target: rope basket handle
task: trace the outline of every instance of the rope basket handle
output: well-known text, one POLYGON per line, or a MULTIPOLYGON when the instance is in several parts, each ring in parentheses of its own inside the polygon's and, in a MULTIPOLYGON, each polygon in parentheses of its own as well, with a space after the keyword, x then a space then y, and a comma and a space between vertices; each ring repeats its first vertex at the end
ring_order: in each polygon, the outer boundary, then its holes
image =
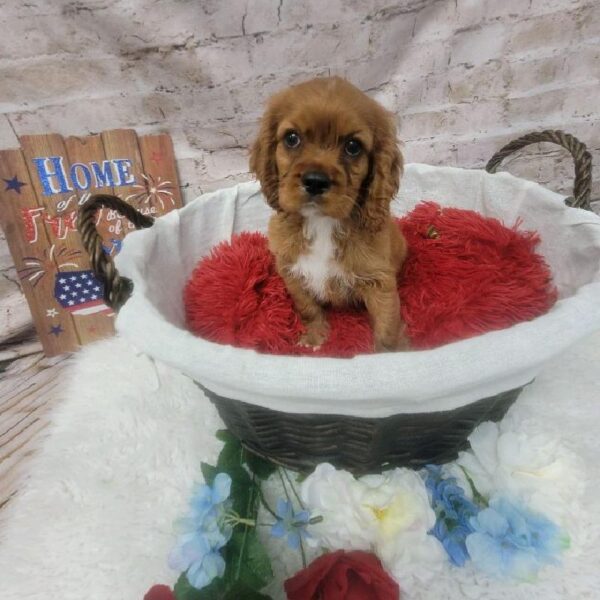
POLYGON ((524 147, 531 144, 542 142, 551 142, 566 148, 572 155, 575 166, 575 177, 573 195, 565 199, 565 203, 569 206, 591 210, 590 202, 592 178, 592 166, 591 155, 584 144, 573 136, 560 130, 545 130, 527 134, 507 144, 494 154, 485 167, 487 172, 494 174, 503 159, 524 147))
POLYGON ((111 257, 105 253, 103 249, 102 238, 96 229, 96 212, 103 207, 115 210, 125 217, 138 229, 151 227, 156 219, 146 216, 118 197, 111 195, 100 194, 91 196, 89 200, 80 208, 78 216, 78 229, 80 233, 82 242, 90 258, 92 268, 95 274, 104 285, 104 301, 117 312, 132 294, 133 284, 131 280, 120 276, 111 257))

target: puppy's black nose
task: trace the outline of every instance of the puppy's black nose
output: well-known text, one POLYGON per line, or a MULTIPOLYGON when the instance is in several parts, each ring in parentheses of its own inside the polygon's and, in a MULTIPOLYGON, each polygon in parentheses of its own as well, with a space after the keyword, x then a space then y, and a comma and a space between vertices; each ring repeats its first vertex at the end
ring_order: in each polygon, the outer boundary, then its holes
POLYGON ((303 185, 307 193, 312 196, 320 195, 327 191, 331 185, 331 181, 327 174, 319 171, 313 171, 304 173, 301 179, 303 185))

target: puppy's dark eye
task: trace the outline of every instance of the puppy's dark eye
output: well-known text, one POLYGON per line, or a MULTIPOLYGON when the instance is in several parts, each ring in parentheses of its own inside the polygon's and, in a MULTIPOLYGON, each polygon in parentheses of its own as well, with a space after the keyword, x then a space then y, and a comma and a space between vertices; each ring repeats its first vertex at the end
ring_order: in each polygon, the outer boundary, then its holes
POLYGON ((348 140, 345 144, 345 153, 351 157, 355 157, 359 156, 362 150, 362 145, 360 141, 354 138, 348 140))
POLYGON ((301 143, 301 139, 298 133, 294 131, 288 131, 284 137, 284 142, 287 147, 293 149, 298 147, 301 143))

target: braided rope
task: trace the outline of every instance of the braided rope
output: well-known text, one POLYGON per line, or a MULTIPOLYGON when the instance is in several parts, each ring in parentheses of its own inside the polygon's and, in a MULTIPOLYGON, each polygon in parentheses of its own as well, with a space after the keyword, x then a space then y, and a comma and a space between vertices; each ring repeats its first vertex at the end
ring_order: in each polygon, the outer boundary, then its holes
POLYGON ((92 196, 81 208, 78 215, 78 228, 84 246, 89 256, 93 270, 98 278, 104 285, 104 300, 112 308, 117 310, 124 304, 131 294, 133 285, 130 279, 120 276, 111 258, 104 251, 102 245, 102 239, 96 228, 96 211, 101 208, 107 208, 115 210, 128 219, 137 229, 150 227, 154 222, 154 218, 142 214, 117 196, 101 194, 92 196))
POLYGON ((495 173, 497 168, 504 158, 530 144, 542 142, 551 142, 566 148, 572 155, 575 165, 575 177, 573 197, 564 201, 570 206, 591 210, 590 203, 592 175, 591 155, 584 144, 571 135, 559 130, 545 130, 545 131, 529 133, 509 143, 495 153, 486 166, 486 170, 490 173, 495 173))

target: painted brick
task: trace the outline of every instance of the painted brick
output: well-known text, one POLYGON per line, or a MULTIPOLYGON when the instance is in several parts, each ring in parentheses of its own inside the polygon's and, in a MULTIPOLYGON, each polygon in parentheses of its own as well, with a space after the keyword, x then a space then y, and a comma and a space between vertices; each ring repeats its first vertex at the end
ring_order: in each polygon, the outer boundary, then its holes
POLYGON ((392 52, 396 52, 399 55, 407 50, 405 48, 420 41, 414 37, 415 31, 415 27, 418 13, 400 13, 387 19, 384 24, 376 21, 371 24, 369 30, 369 51, 368 56, 374 58, 383 54, 388 55, 392 52))
POLYGON ((468 69, 463 64, 450 69, 445 73, 440 74, 430 87, 435 90, 443 86, 445 77, 447 84, 449 101, 457 103, 487 98, 504 96, 506 92, 506 83, 509 76, 507 62, 500 60, 494 60, 468 69))
POLYGON ((499 126, 504 123, 504 108, 502 102, 495 100, 485 100, 478 103, 478 110, 474 110, 473 104, 467 103, 450 105, 426 112, 408 113, 401 115, 401 133, 404 139, 409 140, 453 134, 460 135, 469 132, 484 132, 499 126))
POLYGON ((93 47, 98 48, 102 43, 97 32, 84 30, 77 33, 72 23, 64 21, 62 17, 53 15, 43 16, 33 18, 29 16, 10 19, 10 22, 4 15, 0 38, 0 57, 7 59, 17 59, 50 54, 57 54, 71 51, 75 52, 82 51, 87 47, 93 47))
POLYGON ((248 165, 249 159, 249 154, 247 149, 235 148, 237 149, 219 150, 207 153, 204 157, 204 162, 206 166, 206 180, 221 180, 234 173, 247 173, 249 169, 248 165))
POLYGON ((486 20, 486 16, 488 12, 486 2, 481 0, 456 0, 456 7, 455 22, 457 29, 468 29, 480 25, 486 20))
POLYGON ((452 38, 457 26, 458 7, 456 2, 434 2, 424 8, 416 14, 413 38, 420 43, 438 39, 447 40, 452 38))
POLYGON ((254 68, 257 74, 276 73, 280 70, 287 70, 291 67, 324 66, 333 67, 354 59, 366 56, 369 45, 369 27, 363 26, 359 23, 342 23, 323 28, 298 29, 293 31, 275 32, 268 36, 256 39, 252 48, 254 68))
POLYGON ((511 29, 507 49, 510 54, 516 55, 531 54, 535 55, 552 54, 567 45, 572 40, 579 40, 579 24, 580 12, 561 12, 528 19, 515 24, 511 29))
POLYGON ((142 91, 147 82, 141 80, 138 85, 119 68, 119 63, 112 58, 95 58, 81 59, 63 56, 57 59, 45 58, 38 61, 28 61, 23 64, 14 64, 0 69, 0 112, 16 111, 21 106, 26 106, 30 109, 55 102, 59 98, 64 102, 75 99, 83 103, 92 101, 95 95, 106 95, 112 91, 115 95, 123 93, 134 93, 142 91), (94 82, 94 89, 91 94, 83 91, 82 82, 94 82))
POLYGON ((140 46, 139 41, 148 46, 161 46, 171 44, 174 40, 183 41, 193 35, 197 40, 242 36, 242 22, 246 9, 246 3, 238 0, 225 3, 220 0, 205 0, 193 2, 170 2, 161 6, 145 0, 132 1, 124 0, 121 7, 114 7, 110 12, 114 28, 128 36, 125 40, 130 44, 140 46), (135 43, 134 34, 142 39, 135 43))
POLYGON ((233 80, 242 81, 247 78, 255 71, 251 52, 252 40, 246 37, 241 37, 215 42, 198 47, 189 58, 189 64, 185 66, 191 70, 195 70, 206 74, 213 83, 227 83, 233 80))
POLYGON ((178 158, 177 163, 177 167, 183 198, 184 204, 188 203, 202 193, 202 183, 205 178, 206 170, 202 157, 187 157, 185 158, 178 158))
POLYGON ((159 129, 169 128, 166 121, 180 110, 179 101, 160 94, 149 94, 136 96, 129 95, 124 97, 116 96, 95 99, 91 102, 82 102, 78 100, 69 103, 52 105, 34 110, 11 113, 11 119, 18 134, 37 134, 50 131, 55 131, 64 135, 82 135, 111 128, 130 127, 152 123, 159 129))
POLYGON ((275 30, 281 23, 281 6, 283 3, 278 0, 248 0, 245 12, 242 21, 243 31, 244 35, 248 35, 263 32, 267 32, 275 30))
POLYGON ((450 45, 447 41, 441 40, 434 40, 429 43, 413 44, 403 48, 399 55, 398 62, 394 70, 395 74, 399 74, 413 77, 418 76, 423 77, 431 73, 440 73, 447 69, 450 57, 450 45))
MULTIPOLYGON (((347 22, 362 22, 366 23, 380 17, 381 11, 385 11, 390 4, 388 0, 331 0, 327 2, 320 0, 304 0, 300 2, 292 0, 269 0, 269 2, 278 6, 277 10, 280 17, 280 25, 285 28, 310 25, 318 25, 347 22)), ((401 3, 407 11, 421 3, 409 0, 401 3)))
POLYGON ((598 104, 597 99, 600 92, 600 83, 592 82, 588 85, 558 89, 553 89, 525 96, 506 99, 506 114, 508 122, 512 124, 518 124, 524 122, 533 123, 537 122, 542 123, 549 120, 570 121, 580 118, 589 118, 596 114, 598 104))
POLYGON ((576 13, 576 20, 579 31, 578 39, 598 44, 600 35, 600 11, 597 2, 592 1, 583 9, 576 13))
POLYGON ((400 134, 402 138, 407 141, 413 141, 421 139, 433 138, 437 134, 444 130, 447 122, 447 112, 440 110, 436 111, 406 113, 400 115, 400 134))
POLYGON ((504 25, 500 23, 494 23, 478 28, 465 30, 456 34, 453 38, 451 44, 451 54, 450 65, 455 65, 464 64, 470 67, 479 65, 487 62, 490 60, 497 60, 503 58, 506 45, 507 31, 504 25))
POLYGON ((389 81, 389 64, 399 64, 399 57, 395 54, 384 54, 368 60, 360 60, 349 62, 341 68, 333 70, 334 72, 349 80, 355 85, 361 89, 366 91, 375 90, 389 81))
POLYGON ((533 15, 539 15, 551 13, 555 13, 575 10, 580 9, 587 9, 597 3, 593 0, 529 0, 529 7, 528 12, 533 15))
POLYGON ((0 9, 3 21, 11 19, 11 23, 16 18, 26 17, 30 18, 45 14, 60 14, 62 9, 58 2, 51 0, 39 0, 34 3, 30 2, 17 2, 9 0, 2 0, 0 3, 0 9))

